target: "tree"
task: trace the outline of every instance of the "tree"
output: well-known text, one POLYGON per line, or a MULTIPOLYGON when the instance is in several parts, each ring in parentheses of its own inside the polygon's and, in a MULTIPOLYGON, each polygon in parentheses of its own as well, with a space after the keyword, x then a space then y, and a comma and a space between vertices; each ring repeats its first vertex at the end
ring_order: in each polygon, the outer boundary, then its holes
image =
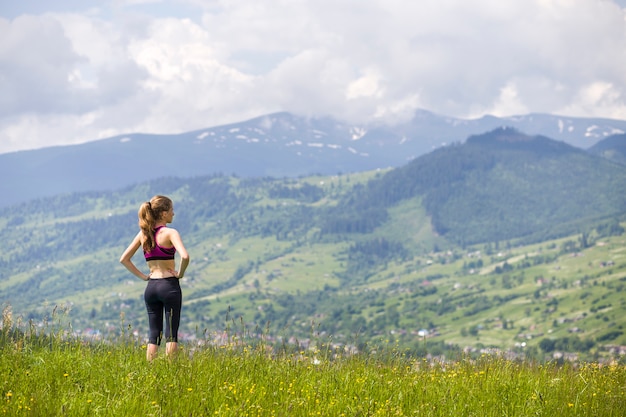
POLYGON ((553 340, 547 338, 543 338, 539 343, 539 346, 541 350, 547 353, 554 351, 556 342, 553 340))

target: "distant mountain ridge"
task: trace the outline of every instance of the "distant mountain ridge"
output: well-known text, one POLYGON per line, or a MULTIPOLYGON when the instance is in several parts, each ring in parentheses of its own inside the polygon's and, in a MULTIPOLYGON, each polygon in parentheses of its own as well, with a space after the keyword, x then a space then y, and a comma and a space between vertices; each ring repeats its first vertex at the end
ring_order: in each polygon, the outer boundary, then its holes
POLYGON ((357 126, 326 117, 309 118, 286 113, 270 114, 243 122, 172 135, 129 134, 82 144, 0 154, 0 175, 11 180, 0 183, 1 207, 45 196, 82 191, 110 190, 152 179, 169 176, 190 177, 220 173, 245 177, 293 177, 316 174, 327 175, 365 171, 380 168, 397 167, 442 145, 464 141, 468 136, 483 133, 506 125, 528 134, 541 134, 585 149, 612 135, 626 133, 626 121, 599 119, 570 118, 540 114, 503 118, 488 116, 473 120, 465 120, 439 116, 426 111, 418 111, 410 122, 392 126, 379 124, 357 126))

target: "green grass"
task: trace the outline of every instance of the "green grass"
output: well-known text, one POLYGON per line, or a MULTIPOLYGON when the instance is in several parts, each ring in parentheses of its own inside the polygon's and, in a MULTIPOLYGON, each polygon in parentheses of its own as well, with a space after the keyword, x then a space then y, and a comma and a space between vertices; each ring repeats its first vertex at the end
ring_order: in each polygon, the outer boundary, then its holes
POLYGON ((60 320, 45 330, 12 326, 10 309, 5 308, 0 340, 0 415, 52 416, 378 416, 621 416, 626 395, 626 366, 617 364, 603 366, 593 363, 562 366, 513 361, 497 356, 483 355, 475 359, 461 357, 454 361, 434 362, 408 357, 395 346, 383 346, 374 353, 350 355, 318 340, 315 348, 299 351, 271 348, 261 340, 230 333, 221 344, 210 343, 215 337, 207 335, 200 345, 183 345, 178 357, 171 359, 160 357, 151 363, 145 361, 145 347, 127 335, 122 323, 119 339, 88 343, 66 338, 60 320))

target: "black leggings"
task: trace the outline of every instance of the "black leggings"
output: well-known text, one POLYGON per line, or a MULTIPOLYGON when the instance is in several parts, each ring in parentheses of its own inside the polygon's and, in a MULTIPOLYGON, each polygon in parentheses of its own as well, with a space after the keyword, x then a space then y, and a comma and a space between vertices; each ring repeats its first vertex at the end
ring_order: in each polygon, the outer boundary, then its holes
POLYGON ((160 345, 162 337, 163 327, 163 316, 165 311, 166 326, 165 329, 165 338, 167 342, 178 342, 178 331, 180 320, 180 315, 182 304, 182 292, 180 286, 179 279, 175 277, 170 278, 154 279, 150 279, 145 290, 144 297, 148 314, 149 324, 149 343, 160 345))

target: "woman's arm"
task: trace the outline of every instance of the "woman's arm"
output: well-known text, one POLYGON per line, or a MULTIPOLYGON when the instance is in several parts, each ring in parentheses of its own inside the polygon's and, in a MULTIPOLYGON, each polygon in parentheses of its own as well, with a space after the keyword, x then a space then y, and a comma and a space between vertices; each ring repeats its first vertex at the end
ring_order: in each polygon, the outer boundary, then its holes
POLYGON ((135 237, 131 243, 123 253, 120 259, 120 263, 124 265, 129 271, 139 278, 145 281, 149 280, 149 275, 142 273, 134 264, 131 259, 139 248, 141 247, 141 240, 142 232, 140 231, 135 237))
POLYGON ((180 256, 180 263, 178 271, 169 271, 179 278, 183 278, 186 269, 188 265, 190 260, 189 255, 187 251, 177 230, 168 227, 170 233, 169 237, 172 244, 176 249, 180 256))

